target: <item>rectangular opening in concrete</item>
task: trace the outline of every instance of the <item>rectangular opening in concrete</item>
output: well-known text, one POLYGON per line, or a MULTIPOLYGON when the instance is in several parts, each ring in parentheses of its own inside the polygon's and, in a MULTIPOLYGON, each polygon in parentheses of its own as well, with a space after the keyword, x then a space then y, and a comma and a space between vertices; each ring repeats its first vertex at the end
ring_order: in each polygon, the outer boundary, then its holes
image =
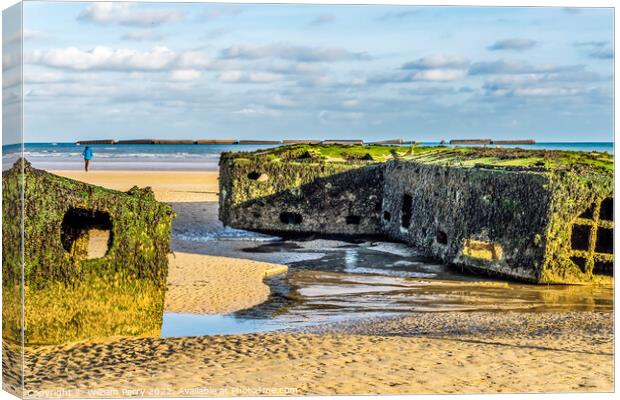
POLYGON ((597 237, 595 251, 599 253, 604 253, 613 254, 613 229, 599 228, 597 232, 597 237))
POLYGON ((281 212, 279 216, 280 222, 284 223, 285 224, 292 224, 294 225, 301 224, 303 220, 303 218, 301 214, 292 212, 281 212))
POLYGON ((575 224, 572 228, 571 241, 571 248, 575 250, 580 250, 587 251, 589 248, 590 235, 591 227, 587 225, 579 225, 575 224))
POLYGON ((84 259, 92 259, 104 257, 107 253, 112 244, 112 222, 109 213, 90 209, 76 208, 71 208, 65 214, 61 226, 61 242, 65 250, 75 256, 84 259))
POLYGON ((264 182, 268 180, 269 178, 270 177, 266 174, 255 171, 253 171, 247 174, 248 179, 257 181, 262 182, 264 182))
POLYGON ((586 271, 586 267, 587 261, 585 258, 579 257, 570 257, 571 261, 577 265, 581 271, 585 273, 586 271))
POLYGON ((383 218, 384 220, 389 222, 391 219, 391 213, 388 211, 384 211, 383 214, 383 218))
POLYGON ((589 219, 593 219, 594 215, 594 208, 595 204, 593 202, 583 213, 579 215, 579 218, 589 219))
POLYGON ((361 221, 361 217, 356 215, 350 215, 345 218, 346 224, 351 225, 359 225, 361 221))
POLYGON ((401 226, 408 229, 410 227, 412 215, 412 196, 406 193, 403 196, 401 211, 401 226))
POLYGON ((613 198, 607 198, 602 201, 600 211, 600 219, 603 220, 613 221, 613 198))
POLYGON ((593 274, 600 275, 614 276, 613 275, 613 262, 609 261, 604 261, 606 262, 595 262, 593 270, 593 274))
POLYGON ((447 245, 448 241, 448 239, 447 235, 444 231, 440 230, 437 230, 436 233, 436 239, 437 243, 444 245, 447 245))
POLYGON ((501 259, 503 255, 503 251, 501 246, 496 243, 479 240, 467 239, 465 243, 463 250, 463 255, 470 257, 490 261, 496 261, 501 259))

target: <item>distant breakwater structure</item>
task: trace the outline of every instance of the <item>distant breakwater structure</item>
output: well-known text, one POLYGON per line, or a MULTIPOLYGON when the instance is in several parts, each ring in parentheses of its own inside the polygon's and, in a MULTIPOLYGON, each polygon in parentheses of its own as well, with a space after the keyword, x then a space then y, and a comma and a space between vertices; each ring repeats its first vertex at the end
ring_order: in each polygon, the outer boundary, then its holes
MULTIPOLYGON (((110 145, 121 144, 164 144, 168 145, 172 144, 189 145, 193 144, 200 145, 286 145, 312 144, 315 145, 319 144, 328 145, 360 145, 367 144, 390 145, 411 145, 416 144, 416 141, 409 141, 402 139, 393 139, 369 142, 366 142, 360 139, 328 139, 324 140, 306 139, 264 140, 211 139, 138 139, 126 140, 104 139, 97 139, 95 140, 85 140, 75 141, 79 145, 85 145, 106 144, 110 145)), ((537 143, 532 139, 500 140, 484 139, 453 139, 449 143, 455 145, 531 145, 537 143)))
POLYGON ((237 228, 283 235, 309 234, 347 236, 377 236, 408 244, 421 254, 461 268, 533 283, 588 284, 611 284, 613 280, 613 159, 608 153, 467 147, 402 147, 375 145, 295 145, 251 152, 225 152, 220 157, 220 196, 219 218, 225 225, 237 228))

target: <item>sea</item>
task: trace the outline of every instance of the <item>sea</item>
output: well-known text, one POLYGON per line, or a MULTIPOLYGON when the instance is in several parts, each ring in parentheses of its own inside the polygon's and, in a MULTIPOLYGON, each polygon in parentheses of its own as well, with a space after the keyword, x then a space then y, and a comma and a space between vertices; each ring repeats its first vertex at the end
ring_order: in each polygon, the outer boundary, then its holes
MULTIPOLYGON (((252 145, 230 144, 226 145, 198 144, 103 144, 99 145, 90 145, 94 153, 94 157, 90 167, 95 170, 218 170, 219 155, 223 152, 252 151, 276 147, 279 145, 252 145)), ((78 170, 83 168, 82 153, 84 146, 73 143, 25 143, 24 148, 24 157, 36 168, 50 170, 78 170)), ((591 152, 592 151, 614 153, 614 142, 542 142, 531 145, 505 145, 501 147, 510 148, 519 147, 529 149, 566 150, 591 152)), ((3 147, 3 170, 9 168, 14 161, 20 145, 8 145, 3 147)), ((439 142, 423 142, 419 145, 438 146, 439 142)))

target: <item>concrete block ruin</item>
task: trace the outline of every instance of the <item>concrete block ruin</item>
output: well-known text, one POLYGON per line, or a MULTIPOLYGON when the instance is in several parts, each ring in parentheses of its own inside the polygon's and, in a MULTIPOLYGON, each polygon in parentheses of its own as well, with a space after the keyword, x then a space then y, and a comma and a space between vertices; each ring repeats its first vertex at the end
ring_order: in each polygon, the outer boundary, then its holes
POLYGON ((250 153, 224 153, 220 160, 220 219, 224 224, 237 228, 280 234, 378 235, 409 244, 421 254, 446 263, 489 274, 535 283, 613 283, 613 158, 606 153, 458 147, 298 145, 250 153))
POLYGON ((170 206, 156 201, 151 190, 134 188, 125 193, 87 184, 58 176, 32 168, 27 161, 18 160, 11 169, 3 172, 3 339, 20 341, 21 318, 20 285, 22 276, 20 244, 20 225, 23 220, 24 248, 24 344, 52 344, 108 336, 158 336, 162 325, 165 288, 168 269, 167 257, 173 212, 170 206), (21 196, 23 192, 23 213, 21 213, 21 196))

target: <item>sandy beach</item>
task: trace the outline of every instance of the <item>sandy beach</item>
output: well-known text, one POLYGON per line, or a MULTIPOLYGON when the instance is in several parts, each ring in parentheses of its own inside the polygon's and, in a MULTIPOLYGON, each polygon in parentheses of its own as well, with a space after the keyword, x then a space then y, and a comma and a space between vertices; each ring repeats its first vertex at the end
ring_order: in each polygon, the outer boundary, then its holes
POLYGON ((43 348, 27 352, 27 370, 32 372, 26 394, 36 397, 54 397, 59 389, 76 388, 64 396, 126 395, 132 391, 143 396, 229 395, 450 393, 608 391, 613 390, 613 341, 610 334, 613 324, 610 313, 523 314, 519 313, 442 313, 407 317, 396 321, 378 322, 353 330, 341 327, 337 333, 326 331, 321 334, 285 333, 158 339, 118 339, 43 348))
POLYGON ((177 252, 169 256, 169 266, 168 285, 165 302, 165 309, 169 312, 211 314, 216 313, 227 313, 249 308, 268 299, 270 288, 263 282, 264 278, 286 272, 287 267, 283 265, 231 258, 177 252))
MULTIPOLYGON (((458 312, 422 313, 398 318, 370 320, 353 324, 334 324, 302 331, 239 335, 168 338, 118 338, 26 349, 27 395, 35 397, 152 396, 229 396, 233 395, 451 393, 613 391, 613 314, 609 312, 578 312, 458 312)), ((278 264, 201 254, 214 243, 185 243, 172 241, 166 310, 171 312, 218 313, 244 309, 265 301, 270 289, 262 280, 266 275, 285 272, 286 267, 278 264)), ((177 230, 195 222, 196 211, 212 207, 217 198, 217 172, 190 172, 96 171, 86 174, 74 171, 54 171, 61 175, 123 191, 134 185, 152 187, 158 200, 171 202, 177 214, 177 230)))
POLYGON ((130 171, 116 170, 91 171, 87 172, 72 170, 53 170, 52 173, 62 176, 115 190, 126 191, 135 186, 143 187, 150 186, 153 190, 157 200, 171 203, 184 202, 194 202, 217 201, 218 187, 218 171, 212 171, 138 171, 134 170, 130 171))

